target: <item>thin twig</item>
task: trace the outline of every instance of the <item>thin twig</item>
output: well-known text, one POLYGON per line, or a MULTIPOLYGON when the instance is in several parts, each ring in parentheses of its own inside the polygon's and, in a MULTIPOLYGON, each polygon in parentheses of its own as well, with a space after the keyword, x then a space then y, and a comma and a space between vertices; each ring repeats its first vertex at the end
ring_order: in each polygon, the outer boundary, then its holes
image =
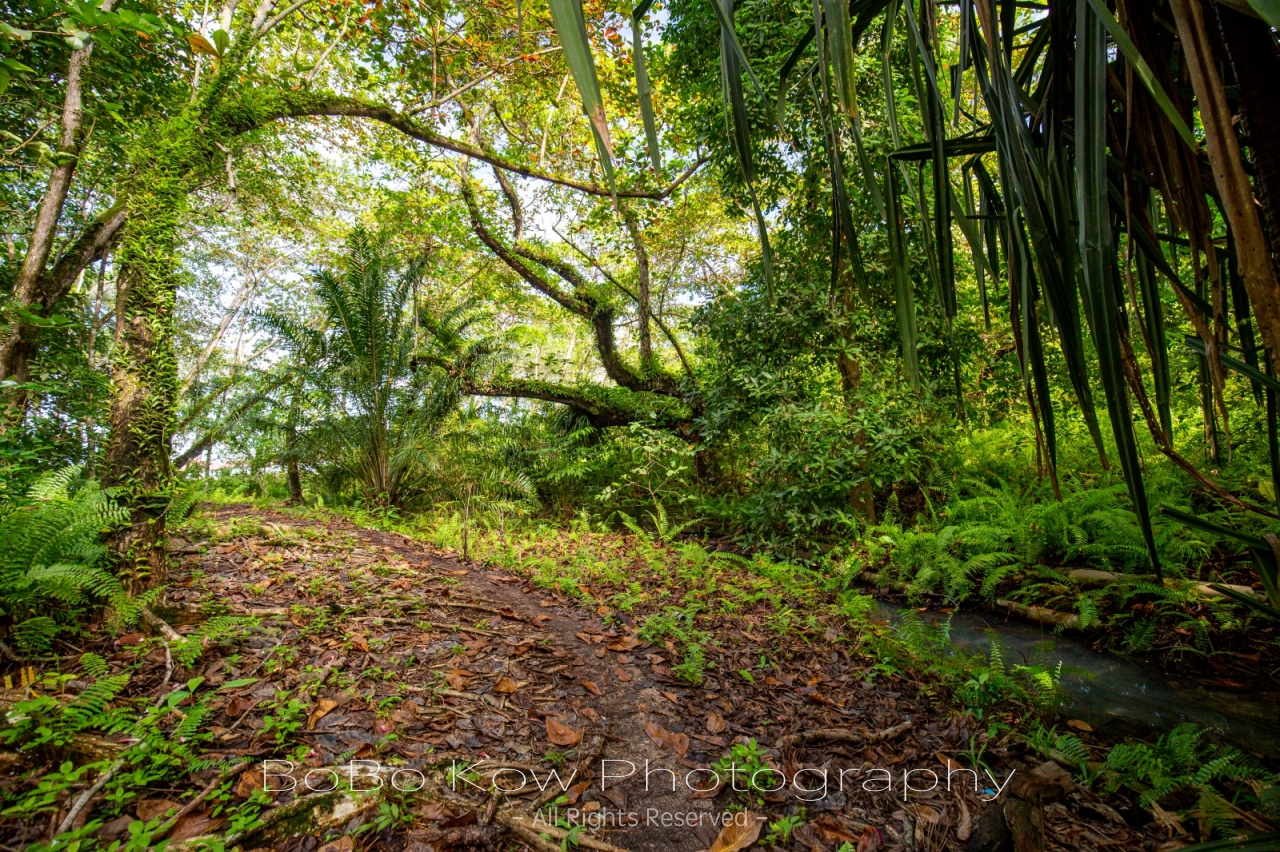
POLYGON ((179 820, 190 813, 219 787, 228 780, 238 775, 251 765, 252 761, 245 760, 215 777, 201 792, 198 796, 181 809, 152 834, 154 839, 162 837, 176 826, 179 820))

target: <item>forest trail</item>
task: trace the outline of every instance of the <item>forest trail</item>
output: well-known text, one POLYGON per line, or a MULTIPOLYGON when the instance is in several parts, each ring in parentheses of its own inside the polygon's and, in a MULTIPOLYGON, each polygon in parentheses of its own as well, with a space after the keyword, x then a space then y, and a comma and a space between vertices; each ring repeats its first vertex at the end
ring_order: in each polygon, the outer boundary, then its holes
MULTIPOLYGON (((983 817, 987 790, 1002 786, 1003 814, 1028 829, 1047 819, 1048 849, 1142 848, 1142 838, 1112 809, 1015 743, 991 744, 981 758, 997 781, 945 790, 946 764, 965 766, 973 720, 932 699, 930 686, 876 671, 832 625, 789 634, 769 633, 752 612, 706 619, 708 672, 698 688, 671 675, 675 646, 637 637, 638 614, 588 607, 582 599, 540 588, 525 577, 467 562, 402 536, 286 513, 224 505, 207 511, 218 541, 178 543, 165 611, 178 621, 197 612, 259 615, 259 626, 236 647, 213 648, 180 678, 202 674, 212 685, 248 677, 261 679, 215 698, 213 753, 293 760, 297 779, 309 768, 339 766, 353 759, 425 769, 472 761, 484 779, 402 802, 415 819, 376 834, 386 849, 517 848, 508 828, 533 811, 550 771, 571 782, 559 816, 571 807, 602 828, 577 837, 584 847, 683 852, 713 847, 724 815, 738 805, 761 817, 759 846, 809 850, 960 849, 995 842, 1000 820, 983 817), (697 793, 711 781, 703 769, 751 737, 760 746, 756 759, 772 765, 805 788, 818 788, 827 769, 826 794, 787 789, 750 800, 729 788, 697 793), (936 771, 944 784, 902 796, 907 770, 936 771), (527 786, 503 798, 499 814, 482 788, 500 767, 503 787, 527 786), (767 676, 738 676, 764 657, 786 663, 767 676), (620 776, 634 763, 636 774, 601 788, 601 763, 620 776), (502 827, 483 824, 501 814, 516 814, 502 827)), ((283 819, 257 845, 310 852, 324 842, 311 823, 285 830, 283 819)), ((370 810, 323 824, 343 835, 376 817, 370 810)), ((263 784, 258 765, 243 774, 236 792, 244 798, 263 784)), ((293 793, 270 794, 283 814, 293 793)), ((912 787, 928 788, 929 775, 917 773, 912 787)), ((564 830, 551 829, 552 849, 564 830)), ((347 840, 325 848, 351 849, 347 840)))

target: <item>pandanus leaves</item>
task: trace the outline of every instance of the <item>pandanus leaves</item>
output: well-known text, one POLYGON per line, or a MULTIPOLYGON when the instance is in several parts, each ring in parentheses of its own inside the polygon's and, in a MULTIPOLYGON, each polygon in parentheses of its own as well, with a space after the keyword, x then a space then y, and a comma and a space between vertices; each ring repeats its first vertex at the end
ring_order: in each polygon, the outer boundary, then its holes
POLYGON ((766 288, 771 300, 774 292, 772 256, 766 221, 755 188, 755 172, 742 76, 745 72, 763 101, 765 96, 743 51, 733 24, 734 0, 710 0, 721 29, 720 63, 722 88, 725 102, 729 109, 731 126, 730 130, 742 175, 747 187, 757 225, 766 288))
POLYGON ((590 121, 600 161, 612 191, 614 187, 614 173, 611 140, 598 78, 582 11, 581 0, 549 0, 551 14, 564 56, 579 92, 585 114, 590 121))
POLYGON ((643 24, 644 18, 654 0, 644 0, 636 8, 632 15, 633 65, 636 81, 637 90, 650 158, 656 175, 661 173, 661 154, 658 140, 656 118, 652 100, 651 87, 644 55, 643 36, 644 31, 643 24))
POLYGON ((1120 351, 1120 319, 1112 273, 1115 257, 1106 175, 1107 49, 1104 26, 1083 2, 1078 6, 1076 63, 1075 146, 1077 200, 1080 222, 1078 232, 1085 296, 1091 308, 1093 338, 1098 358, 1100 375, 1119 458, 1153 569, 1159 577, 1161 569, 1150 519, 1120 351))

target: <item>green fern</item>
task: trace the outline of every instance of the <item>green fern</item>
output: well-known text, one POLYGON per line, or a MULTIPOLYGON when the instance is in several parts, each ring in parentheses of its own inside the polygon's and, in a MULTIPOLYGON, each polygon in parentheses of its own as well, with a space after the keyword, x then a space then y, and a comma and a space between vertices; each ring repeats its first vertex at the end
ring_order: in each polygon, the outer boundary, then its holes
POLYGON ((48 649, 56 633, 74 627, 81 620, 82 608, 94 604, 108 604, 126 623, 138 610, 117 578, 97 565, 106 551, 101 542, 102 534, 128 520, 127 511, 114 503, 110 492, 102 490, 95 481, 81 482, 79 467, 69 467, 43 474, 30 488, 25 501, 0 518, 0 541, 5 542, 0 554, 0 624, 6 625, 24 651, 33 652, 48 649))
POLYGON ((1138 792, 1143 806, 1151 810, 1163 799, 1182 790, 1196 793, 1200 816, 1220 835, 1229 836, 1236 831, 1235 816, 1237 807, 1248 811, 1247 805, 1263 806, 1270 798, 1280 777, 1268 771, 1255 759, 1243 754, 1233 747, 1220 747, 1206 740, 1204 732, 1192 724, 1183 724, 1164 735, 1154 744, 1135 742, 1118 744, 1108 754, 1105 764, 1110 780, 1109 789, 1126 786, 1138 792))
POLYGON ((82 655, 80 660, 83 671, 85 675, 91 678, 100 678, 110 673, 110 668, 105 659, 96 653, 89 652, 82 655))
POLYGON ((103 677, 90 684, 81 694, 62 707, 62 728, 69 732, 75 732, 98 726, 108 706, 129 682, 129 674, 122 674, 103 677))

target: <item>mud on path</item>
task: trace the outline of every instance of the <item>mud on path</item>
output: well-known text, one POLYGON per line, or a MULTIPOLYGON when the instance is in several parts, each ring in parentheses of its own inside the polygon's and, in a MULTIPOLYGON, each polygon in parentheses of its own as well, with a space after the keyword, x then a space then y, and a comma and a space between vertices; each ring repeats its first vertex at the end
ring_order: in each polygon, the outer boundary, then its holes
MULTIPOLYGON (((340 521, 233 506, 208 510, 204 523, 213 540, 177 543, 164 612, 188 633, 217 613, 258 617, 252 634, 204 657, 177 677, 205 676, 214 685, 252 676, 261 680, 215 698, 214 755, 292 760, 294 776, 359 759, 416 768, 487 761, 445 795, 405 798, 413 823, 356 835, 364 849, 521 848, 536 843, 490 823, 499 800, 481 791, 499 767, 501 786, 520 789, 502 797, 501 807, 531 815, 552 770, 571 784, 558 805, 598 828, 577 838, 586 847, 682 852, 713 847, 725 813, 745 807, 759 822, 758 848, 831 850, 1006 848, 1030 832, 1049 849, 1143 849, 1143 838, 1119 813, 1013 742, 991 744, 981 758, 997 782, 982 777, 977 793, 964 773, 946 790, 946 765, 966 767, 973 721, 935 699, 935 688, 877 672, 840 627, 813 620, 793 633, 770 631, 752 609, 698 620, 708 636, 706 674, 696 687, 672 674, 679 652, 671 641, 647 642, 636 634, 645 614, 663 609, 651 602, 624 613, 540 587, 525 577, 459 559, 396 534, 362 529, 340 521), (803 785, 751 800, 725 785, 715 790, 705 768, 753 737, 766 762, 803 785), (903 772, 931 769, 944 783, 903 797, 903 772), (992 807, 985 800, 1012 773, 1021 776, 992 807), (601 762, 613 774, 636 773, 601 786, 601 762)), ((279 850, 351 849, 350 834, 377 814, 368 810, 334 822, 320 835, 306 821, 266 844, 279 850)), ((257 765, 242 775, 235 793, 247 798, 263 783, 257 765)), ((287 810, 295 792, 269 793, 273 808, 287 810)), ((913 786, 928 788, 928 775, 918 774, 913 786)), ((650 582, 640 570, 630 579, 650 582)))

